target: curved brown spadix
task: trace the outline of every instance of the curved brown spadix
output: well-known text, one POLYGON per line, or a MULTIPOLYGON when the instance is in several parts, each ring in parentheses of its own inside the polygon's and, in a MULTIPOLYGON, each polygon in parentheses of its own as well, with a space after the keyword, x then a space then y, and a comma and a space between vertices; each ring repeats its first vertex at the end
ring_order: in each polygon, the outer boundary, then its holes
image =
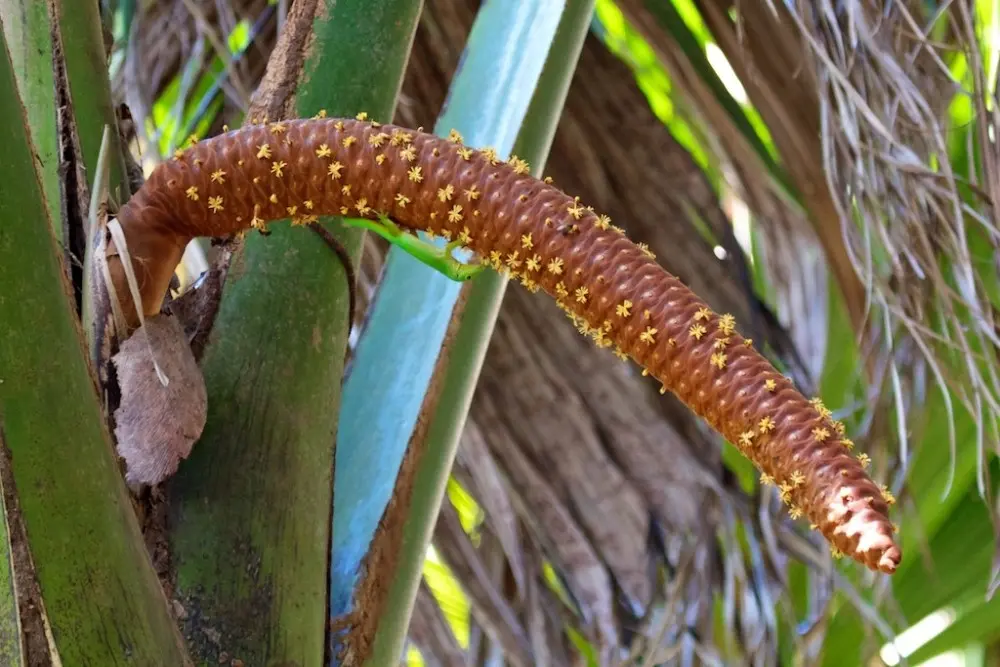
MULTIPOLYGON (((138 281, 145 315, 156 314, 187 242, 197 236, 225 236, 287 217, 300 224, 325 214, 372 218, 384 212, 404 228, 424 230, 461 242, 495 268, 516 275, 528 289, 553 295, 583 331, 624 359, 629 355, 741 450, 781 492, 794 517, 804 513, 838 551, 882 572, 893 573, 902 557, 887 516, 892 497, 874 484, 865 472, 867 456, 854 457, 839 425, 818 401, 809 401, 736 331, 732 316, 714 314, 699 297, 657 264, 647 249, 628 240, 619 228, 551 185, 531 176, 524 161, 499 162, 492 151, 465 148, 456 133, 448 140, 418 131, 356 120, 318 118, 250 126, 198 143, 160 166, 118 214, 138 281)), ((108 261, 114 287, 132 327, 138 322, 119 258, 110 251, 108 261)))

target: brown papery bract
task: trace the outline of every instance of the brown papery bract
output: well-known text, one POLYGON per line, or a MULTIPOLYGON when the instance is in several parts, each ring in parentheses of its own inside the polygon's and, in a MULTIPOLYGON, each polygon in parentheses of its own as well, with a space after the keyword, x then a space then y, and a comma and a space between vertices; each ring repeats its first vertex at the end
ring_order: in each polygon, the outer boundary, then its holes
MULTIPOLYGON (((493 151, 468 148, 454 131, 447 140, 424 132, 359 120, 315 118, 249 126, 197 143, 160 166, 118 214, 139 284, 144 315, 157 313, 185 246, 195 236, 225 236, 286 218, 303 225, 324 214, 376 219, 381 212, 404 227, 460 241, 494 268, 517 277, 526 288, 551 294, 586 334, 624 359, 631 357, 736 446, 762 471, 762 480, 776 484, 793 517, 807 516, 829 541, 835 554, 847 554, 873 569, 892 573, 902 559, 887 512, 893 497, 873 483, 865 471, 867 455, 852 456, 851 444, 820 402, 808 400, 737 332, 732 316, 713 313, 699 297, 657 264, 649 250, 628 240, 620 228, 552 185, 530 175, 528 165, 516 158, 502 163, 493 151)), ((138 322, 119 256, 111 250, 107 260, 114 285, 131 327, 138 322)))

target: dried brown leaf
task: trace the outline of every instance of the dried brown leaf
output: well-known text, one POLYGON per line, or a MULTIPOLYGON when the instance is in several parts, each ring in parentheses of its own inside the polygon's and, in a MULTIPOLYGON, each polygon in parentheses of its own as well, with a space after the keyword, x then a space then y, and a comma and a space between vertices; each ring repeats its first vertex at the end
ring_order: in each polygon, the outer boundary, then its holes
POLYGON ((436 526, 433 541, 435 548, 453 572, 470 599, 473 614, 486 631, 503 646, 505 658, 517 667, 527 667, 533 663, 528 639, 515 611, 507 601, 463 529, 456 510, 450 502, 443 502, 436 526))
POLYGON ((115 412, 117 449, 126 464, 126 481, 132 484, 158 484, 175 472, 180 462, 188 456, 196 440, 200 437, 207 418, 207 395, 203 377, 190 348, 179 320, 171 315, 160 314, 145 320, 145 324, 123 343, 112 361, 116 367, 121 391, 121 404, 115 412), (168 381, 166 385, 162 383, 156 369, 156 363, 168 381))
POLYGON ((486 514, 487 520, 501 545, 518 588, 519 596, 523 596, 526 591, 522 547, 518 534, 517 526, 518 520, 502 477, 502 473, 491 455, 483 434, 474 420, 469 420, 463 433, 457 456, 458 462, 468 471, 474 485, 474 495, 486 514))
MULTIPOLYGON (((618 632, 614 617, 614 603, 610 578, 604 565, 584 532, 546 478, 523 453, 507 431, 498 429, 488 440, 491 450, 510 481, 512 493, 520 513, 553 562, 553 566, 564 574, 571 594, 576 600, 583 618, 599 647, 606 652, 618 646, 618 632)), ((476 415, 485 423, 491 421, 496 423, 498 415, 489 402, 481 402, 476 415)))
POLYGON ((419 649, 426 662, 439 664, 443 667, 466 667, 466 657, 427 582, 422 578, 419 585, 408 630, 409 638, 419 649))

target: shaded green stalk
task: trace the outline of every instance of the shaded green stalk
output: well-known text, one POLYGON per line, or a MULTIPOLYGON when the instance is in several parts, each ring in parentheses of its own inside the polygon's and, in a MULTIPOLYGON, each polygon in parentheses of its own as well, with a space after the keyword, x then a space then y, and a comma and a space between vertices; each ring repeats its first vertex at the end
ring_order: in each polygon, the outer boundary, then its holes
MULTIPOLYGON (((98 2, 71 0, 56 0, 55 5, 69 97, 89 187, 93 185, 94 175, 98 161, 104 126, 111 127, 109 160, 109 191, 113 201, 122 204, 130 195, 114 106, 112 99, 98 2)), ((77 194, 72 192, 65 195, 73 198, 77 194)))
MULTIPOLYGON (((203 435, 171 484, 171 551, 176 567, 176 596, 189 614, 185 627, 198 658, 213 665, 223 651, 249 664, 323 665, 327 622, 327 582, 335 445, 348 326, 349 290, 342 265, 321 237, 275 224, 267 238, 252 233, 234 260, 203 365, 210 411, 203 435), (218 643, 209 638, 211 630, 222 635, 218 643)), ((310 116, 325 108, 330 115, 351 116, 366 110, 374 119, 388 120, 392 115, 421 7, 420 0, 324 0, 314 22, 302 71, 287 73, 294 85, 295 115, 310 116)), ((322 221, 358 263, 361 252, 361 232, 330 221, 322 221)), ((283 107, 285 99, 267 105, 283 107)))
POLYGON ((0 321, 5 329, 0 341, 0 467, 6 481, 4 493, 16 494, 48 620, 63 665, 186 665, 182 648, 124 488, 88 365, 58 248, 48 217, 28 130, 5 45, 0 38, 0 127, 0 321))
POLYGON ((59 151, 56 111, 56 100, 53 64, 52 26, 47 2, 32 0, 0 0, 0 16, 22 101, 26 110, 48 213, 58 241, 63 242, 64 231, 60 216, 59 151))
MULTIPOLYGON (((374 656, 368 665, 398 664, 422 571, 426 552, 445 492, 448 479, 508 280, 495 272, 486 272, 471 282, 469 297, 451 353, 440 398, 427 436, 426 451, 418 466, 408 518, 405 524, 403 545, 385 613, 376 636, 374 656)), ((529 161, 534 175, 541 175, 593 14, 594 0, 568 0, 533 98, 512 152, 529 161)))

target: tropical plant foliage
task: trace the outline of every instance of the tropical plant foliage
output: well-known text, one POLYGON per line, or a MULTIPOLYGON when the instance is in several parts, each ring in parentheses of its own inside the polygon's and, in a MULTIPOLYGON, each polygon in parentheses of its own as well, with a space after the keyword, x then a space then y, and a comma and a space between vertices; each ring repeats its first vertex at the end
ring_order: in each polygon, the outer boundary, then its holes
POLYGON ((716 0, 567 0, 563 2, 244 0, 103 0, 104 52, 97 14, 67 12, 66 3, 0 0, 0 17, 25 124, 4 81, 12 153, 0 195, 0 309, 15 295, 34 294, 40 307, 0 310, 13 324, 0 347, 0 468, 10 557, 0 560, 0 658, 26 665, 46 647, 5 640, 52 623, 63 664, 144 664, 141 656, 186 650, 200 662, 346 664, 374 650, 369 664, 397 664, 405 635, 411 664, 596 664, 913 664, 947 655, 954 665, 985 665, 1000 631, 997 472, 1000 406, 1000 290, 996 81, 1000 72, 1000 11, 993 1, 724 3, 716 0), (80 265, 89 253, 89 193, 110 191, 111 211, 155 165, 194 137, 212 136, 255 115, 313 115, 322 108, 335 116, 359 113, 444 134, 456 126, 469 142, 528 157, 534 170, 608 214, 715 309, 733 314, 805 393, 821 395, 894 496, 905 560, 891 578, 836 561, 816 534, 790 518, 741 454, 633 369, 594 349, 555 306, 497 278, 460 289, 375 239, 327 222, 353 258, 357 275, 355 319, 347 323, 346 273, 316 236, 285 230, 241 244, 196 242, 187 251, 179 286, 196 310, 217 326, 188 336, 207 378, 209 427, 173 481, 133 492, 130 513, 108 449, 116 391, 94 346, 102 405, 73 401, 66 391, 83 386, 72 318, 95 332, 80 265), (47 402, 74 406, 64 419, 47 423, 35 451, 66 457, 59 444, 77 428, 91 486, 67 493, 75 469, 16 463, 47 402), (74 567, 92 574, 97 592, 115 589, 110 566, 134 593, 136 627, 122 606, 95 621, 73 597, 74 567), (106 556, 74 562, 45 513, 57 513, 80 532, 107 531, 106 556), (15 584, 27 543, 45 610, 25 617, 25 589, 15 584), (98 638, 103 627, 129 638, 139 662, 116 656, 98 638), (26 354, 41 327, 52 327, 51 367, 26 354), (34 395, 8 377, 49 373, 34 395), (39 221, 16 237, 3 232, 28 211, 39 221), (136 547, 141 528, 153 568, 136 547), (74 500, 91 523, 72 522, 74 500), (60 274, 76 289, 63 299, 60 274), (170 604, 159 600, 154 568, 170 604))

